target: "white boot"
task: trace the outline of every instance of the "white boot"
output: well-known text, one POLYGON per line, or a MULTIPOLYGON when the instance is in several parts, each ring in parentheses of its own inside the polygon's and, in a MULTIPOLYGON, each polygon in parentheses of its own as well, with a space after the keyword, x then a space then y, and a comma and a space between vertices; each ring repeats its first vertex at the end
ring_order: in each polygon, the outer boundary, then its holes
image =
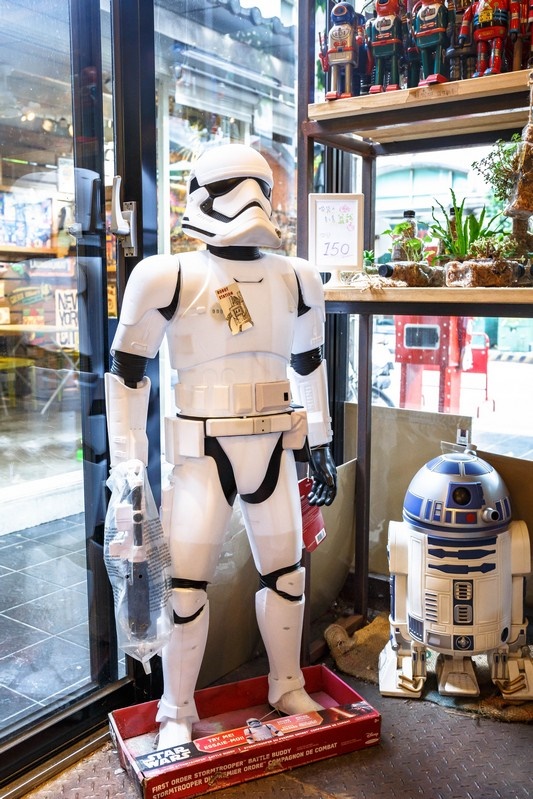
POLYGON ((282 597, 270 588, 263 588, 256 595, 256 612, 259 627, 269 660, 269 702, 274 708, 288 715, 322 709, 307 693, 304 688, 304 677, 300 667, 300 656, 305 600, 290 601, 282 597))
POLYGON ((192 725, 198 718, 194 697, 194 693, 205 650, 209 623, 209 611, 207 603, 199 615, 191 622, 175 625, 170 641, 164 648, 162 652, 164 691, 159 704, 156 721, 160 723, 159 734, 155 746, 159 750, 173 747, 191 741, 192 737, 192 725))

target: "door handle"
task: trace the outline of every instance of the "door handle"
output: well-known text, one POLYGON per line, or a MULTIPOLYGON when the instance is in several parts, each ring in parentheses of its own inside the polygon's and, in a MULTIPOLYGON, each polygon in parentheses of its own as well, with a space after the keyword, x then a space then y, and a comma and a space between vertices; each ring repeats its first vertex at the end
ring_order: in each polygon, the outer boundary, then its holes
POLYGON ((110 232, 118 238, 123 248, 125 257, 135 257, 137 254, 137 232, 136 227, 137 221, 136 206, 136 202, 124 202, 123 207, 121 204, 120 195, 121 183, 122 179, 120 175, 113 178, 112 192, 110 232))

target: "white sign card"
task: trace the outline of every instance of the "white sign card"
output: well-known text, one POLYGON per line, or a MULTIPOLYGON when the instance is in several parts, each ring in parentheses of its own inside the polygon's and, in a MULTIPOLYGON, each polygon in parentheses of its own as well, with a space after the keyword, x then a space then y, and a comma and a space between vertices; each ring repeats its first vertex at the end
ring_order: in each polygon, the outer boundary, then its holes
POLYGON ((363 194, 309 194, 309 259, 322 271, 345 269, 350 270, 362 270, 363 242, 363 194))

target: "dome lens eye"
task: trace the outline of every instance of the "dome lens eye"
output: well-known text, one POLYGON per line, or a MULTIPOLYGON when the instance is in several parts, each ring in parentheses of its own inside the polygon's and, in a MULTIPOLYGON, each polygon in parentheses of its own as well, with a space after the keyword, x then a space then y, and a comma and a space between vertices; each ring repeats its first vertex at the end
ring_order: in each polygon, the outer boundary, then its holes
POLYGON ((471 500, 471 493, 469 489, 465 487, 458 487, 454 489, 452 496, 455 503, 460 506, 465 506, 469 504, 471 500))

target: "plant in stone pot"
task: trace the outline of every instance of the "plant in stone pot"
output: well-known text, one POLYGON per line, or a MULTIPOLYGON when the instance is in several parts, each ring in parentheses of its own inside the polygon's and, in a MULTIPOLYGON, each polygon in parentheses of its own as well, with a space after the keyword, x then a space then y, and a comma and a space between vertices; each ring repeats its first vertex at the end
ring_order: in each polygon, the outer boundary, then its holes
POLYGON ((498 139, 485 157, 472 164, 472 168, 481 176, 492 190, 495 202, 502 204, 503 214, 512 219, 512 234, 517 246, 517 256, 527 257, 533 249, 533 235, 529 230, 529 221, 533 211, 533 185, 532 136, 531 125, 527 124, 521 135, 514 133, 509 141, 498 139))
POLYGON ((487 218, 485 205, 477 215, 464 209, 465 199, 459 204, 453 190, 451 190, 452 204, 449 212, 437 201, 444 218, 442 223, 435 215, 435 208, 432 209, 433 223, 430 227, 430 232, 440 241, 440 252, 439 257, 445 264, 447 286, 507 286, 515 282, 518 273, 517 263, 511 260, 517 252, 517 245, 513 237, 503 231, 505 220, 501 212, 487 218))
POLYGON ((413 227, 411 221, 403 221, 384 231, 382 235, 390 235, 392 242, 391 250, 391 261, 399 261, 418 262, 422 254, 422 241, 417 237, 412 235, 413 227))
POLYGON ((425 258, 424 249, 424 242, 430 240, 427 236, 423 238, 413 235, 413 223, 409 221, 403 221, 384 231, 382 235, 389 235, 392 241, 390 262, 379 267, 379 274, 383 277, 389 277, 403 282, 410 286, 420 287, 443 284, 438 282, 438 271, 431 267, 425 258))
POLYGON ((465 210, 465 199, 458 203, 454 190, 450 189, 452 203, 448 212, 438 200, 436 201, 444 218, 444 223, 435 216, 435 207, 432 207, 432 215, 433 223, 429 228, 430 232, 439 242, 439 260, 446 261, 452 258, 463 259, 469 255, 471 245, 476 240, 502 232, 504 223, 501 213, 497 213, 488 219, 485 205, 477 216, 474 212, 465 210))
POLYGON ((363 250, 363 270, 368 274, 377 274, 377 267, 375 263, 375 255, 374 250, 363 250))

